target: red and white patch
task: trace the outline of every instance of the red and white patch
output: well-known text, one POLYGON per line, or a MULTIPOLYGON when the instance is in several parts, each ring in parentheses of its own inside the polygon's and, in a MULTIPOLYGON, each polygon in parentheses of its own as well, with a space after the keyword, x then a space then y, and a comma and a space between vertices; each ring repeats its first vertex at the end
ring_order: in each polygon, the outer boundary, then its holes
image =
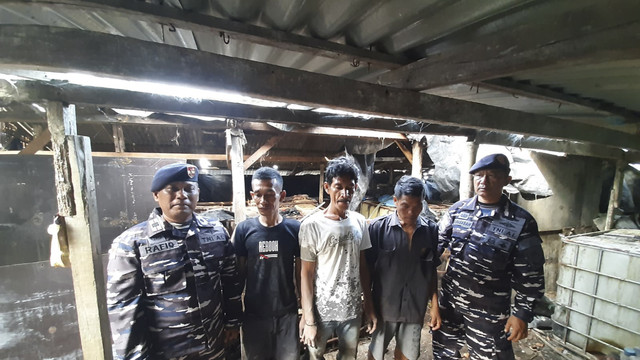
POLYGON ((192 165, 188 165, 187 168, 187 174, 189 177, 190 178, 194 178, 196 174, 196 167, 192 165))

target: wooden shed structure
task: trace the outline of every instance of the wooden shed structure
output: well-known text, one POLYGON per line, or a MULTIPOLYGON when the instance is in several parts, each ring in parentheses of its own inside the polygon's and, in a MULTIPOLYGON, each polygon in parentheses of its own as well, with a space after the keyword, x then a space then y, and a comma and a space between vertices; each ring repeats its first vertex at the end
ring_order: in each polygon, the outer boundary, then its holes
MULTIPOLYGON (((109 333, 104 296, 98 212, 93 158, 106 157, 120 159, 122 176, 159 164, 130 159, 208 159, 214 168, 242 173, 262 164, 274 164, 291 173, 320 170, 327 159, 341 153, 370 154, 385 150, 395 166, 422 170, 423 142, 409 140, 427 134, 466 136, 471 154, 482 143, 560 152, 569 155, 568 164, 580 164, 568 177, 577 183, 599 169, 603 161, 617 164, 618 170, 640 159, 640 3, 634 0, 242 0, 0 0, 0 157, 4 181, 21 182, 9 176, 10 170, 35 161, 27 156, 53 153, 58 212, 68 220, 78 323, 85 359, 110 358, 109 333)), ((577 210, 545 230, 556 233, 561 228, 582 226, 588 216, 577 210)), ((572 195, 572 209, 584 208, 583 192, 600 186, 594 182, 572 195)), ((16 225, 0 226, 0 241, 8 241, 16 225)), ((242 180, 234 179, 234 194, 240 194, 242 180)), ((549 165, 546 171, 563 171, 561 166, 549 165)), ((568 207, 564 203, 552 205, 558 210, 568 207)), ((233 200, 244 203, 244 193, 233 200)), ((11 261, 0 264, 9 271, 11 261)))

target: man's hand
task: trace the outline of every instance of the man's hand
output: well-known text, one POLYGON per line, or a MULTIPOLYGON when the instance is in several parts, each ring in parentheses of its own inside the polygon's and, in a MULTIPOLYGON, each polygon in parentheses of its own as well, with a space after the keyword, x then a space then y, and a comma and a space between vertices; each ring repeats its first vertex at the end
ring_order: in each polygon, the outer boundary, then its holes
POLYGON ((507 340, 514 342, 516 342, 525 338, 528 336, 528 328, 526 323, 522 320, 512 315, 508 319, 504 329, 505 333, 509 334, 507 340))
POLYGON ((225 346, 227 346, 231 344, 239 338, 239 330, 238 326, 233 328, 225 329, 224 332, 224 342, 225 346))
POLYGON ((300 340, 302 343, 302 338, 304 330, 305 324, 305 318, 304 313, 303 313, 299 322, 299 334, 300 340))
POLYGON ((372 309, 368 309, 370 310, 365 310, 365 314, 364 319, 366 326, 366 330, 368 334, 372 334, 376 329, 378 320, 377 317, 372 309))
POLYGON ((317 328, 317 324, 312 326, 308 325, 304 323, 305 319, 303 318, 301 319, 300 328, 302 329, 300 333, 300 342, 310 347, 315 348, 316 346, 317 328))
POLYGON ((440 316, 438 303, 437 302, 434 304, 432 304, 430 312, 430 319, 429 326, 432 331, 439 330, 442 324, 441 316, 440 316))

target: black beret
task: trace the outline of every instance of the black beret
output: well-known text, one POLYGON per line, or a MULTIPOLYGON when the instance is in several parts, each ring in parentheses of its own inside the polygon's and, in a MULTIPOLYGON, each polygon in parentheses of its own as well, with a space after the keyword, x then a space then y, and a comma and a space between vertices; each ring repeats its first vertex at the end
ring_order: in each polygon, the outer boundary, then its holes
POLYGON ((469 173, 472 174, 479 170, 496 169, 503 170, 509 173, 510 170, 508 158, 503 154, 498 153, 489 155, 482 158, 478 161, 470 168, 469 173))
POLYGON ((191 181, 198 182, 198 170, 196 166, 189 164, 179 163, 175 163, 164 166, 157 171, 154 176, 151 185, 151 191, 156 192, 161 190, 169 184, 178 181, 191 181))

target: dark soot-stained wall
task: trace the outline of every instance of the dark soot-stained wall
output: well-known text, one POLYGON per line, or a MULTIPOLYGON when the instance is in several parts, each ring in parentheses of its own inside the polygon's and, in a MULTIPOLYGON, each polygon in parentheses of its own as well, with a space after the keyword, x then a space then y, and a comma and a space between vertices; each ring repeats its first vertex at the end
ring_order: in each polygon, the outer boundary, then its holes
MULTIPOLYGON (((47 156, 1 156, 0 161, 0 192, 4 195, 0 212, 0 279, 0 358, 5 359, 75 359, 81 357, 80 343, 72 282, 70 270, 49 267, 50 238, 46 230, 57 210, 52 158, 47 156)), ((149 190, 152 177, 157 168, 176 160, 93 158, 99 216, 102 253, 106 253, 114 237, 133 224, 145 220, 155 204, 149 190)), ((106 255, 102 257, 106 265, 106 255)))

